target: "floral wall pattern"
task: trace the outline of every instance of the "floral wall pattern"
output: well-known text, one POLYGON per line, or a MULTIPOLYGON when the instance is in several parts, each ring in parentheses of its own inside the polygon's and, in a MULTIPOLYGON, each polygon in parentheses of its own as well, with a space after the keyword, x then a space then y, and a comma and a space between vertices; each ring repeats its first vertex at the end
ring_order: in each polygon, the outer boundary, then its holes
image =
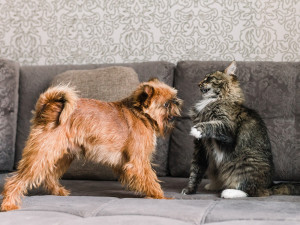
POLYGON ((300 61, 300 0, 294 0, 37 0, 0 0, 0 57, 16 60, 24 65, 67 64, 130 62, 165 60, 172 62, 176 62, 180 60, 217 60, 274 61, 300 61))

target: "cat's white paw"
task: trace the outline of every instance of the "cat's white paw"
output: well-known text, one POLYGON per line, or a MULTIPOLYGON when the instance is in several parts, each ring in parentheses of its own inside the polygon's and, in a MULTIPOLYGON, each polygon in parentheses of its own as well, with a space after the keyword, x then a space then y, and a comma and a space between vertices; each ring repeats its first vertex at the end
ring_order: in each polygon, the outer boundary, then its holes
POLYGON ((190 133, 190 135, 194 136, 194 137, 199 139, 200 138, 202 137, 202 133, 194 127, 192 127, 190 133))
POLYGON ((248 193, 246 193, 243 191, 235 189, 226 189, 222 191, 221 196, 223 198, 229 199, 234 198, 240 198, 249 196, 246 194, 248 193))

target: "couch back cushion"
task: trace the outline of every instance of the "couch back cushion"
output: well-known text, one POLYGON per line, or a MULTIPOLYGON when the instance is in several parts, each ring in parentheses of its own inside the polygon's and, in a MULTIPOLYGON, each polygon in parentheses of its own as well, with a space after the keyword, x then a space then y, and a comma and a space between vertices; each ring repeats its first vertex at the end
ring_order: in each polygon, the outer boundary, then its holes
MULTIPOLYGON (((18 115, 17 136, 16 147, 16 165, 21 158, 23 149, 30 130, 30 120, 32 116, 31 112, 34 108, 36 102, 40 94, 46 90, 50 86, 52 81, 55 76, 69 70, 81 70, 94 69, 115 66, 121 66, 130 67, 134 69, 138 75, 140 82, 148 81, 151 78, 156 77, 162 81, 169 85, 173 85, 173 77, 175 65, 167 62, 144 62, 142 63, 114 64, 86 65, 60 65, 38 66, 22 66, 20 69, 19 108, 18 115)), ((168 172, 167 164, 168 162, 169 136, 164 139, 159 139, 157 145, 157 150, 153 160, 154 165, 158 165, 154 167, 154 168, 159 176, 166 176, 168 172)), ((95 177, 95 179, 114 179, 114 177, 108 176, 105 171, 102 177, 95 177)), ((94 177, 85 177, 88 179, 92 179, 94 177)))
MULTIPOLYGON (((300 82, 300 63, 280 62, 237 62, 237 75, 245 95, 247 106, 258 111, 264 120, 267 126, 272 146, 273 158, 275 166, 275 180, 300 180, 300 103, 300 82)), ((211 62, 185 61, 178 63, 175 74, 174 85, 178 90, 179 96, 184 100, 183 117, 177 123, 171 137, 170 146, 170 154, 169 158, 170 172, 172 176, 189 176, 189 170, 193 151, 193 139, 189 134, 192 124, 187 114, 192 105, 201 99, 201 95, 199 90, 197 84, 207 74, 218 70, 222 72, 231 62, 211 62)))
POLYGON ((117 101, 126 97, 130 95, 137 87, 140 83, 137 73, 130 67, 114 66, 109 67, 87 70, 69 70, 60 74, 56 75, 52 80, 51 85, 68 85, 75 88, 81 98, 88 98, 95 99, 103 101, 117 101))
POLYGON ((14 165, 15 149, 16 128, 17 124, 18 98, 19 72, 19 64, 10 60, 0 59, 0 171, 6 171, 12 170, 14 165))

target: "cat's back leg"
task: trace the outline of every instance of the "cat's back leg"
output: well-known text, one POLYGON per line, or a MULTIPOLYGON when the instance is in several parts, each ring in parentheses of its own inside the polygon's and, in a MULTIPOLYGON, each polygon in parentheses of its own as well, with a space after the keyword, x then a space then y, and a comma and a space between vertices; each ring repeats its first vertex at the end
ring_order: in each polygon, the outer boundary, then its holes
POLYGON ((209 164, 206 174, 207 174, 209 181, 209 183, 204 186, 204 189, 210 191, 218 191, 222 190, 222 186, 223 186, 221 182, 219 181, 218 176, 218 170, 216 166, 213 162, 210 161, 209 164))
POLYGON ((254 163, 250 163, 244 160, 238 159, 237 161, 233 160, 231 161, 225 166, 220 170, 220 177, 222 181, 223 179, 224 184, 222 193, 220 197, 227 198, 254 197, 270 196, 268 189, 272 183, 271 174, 270 170, 262 166, 256 165, 254 163))

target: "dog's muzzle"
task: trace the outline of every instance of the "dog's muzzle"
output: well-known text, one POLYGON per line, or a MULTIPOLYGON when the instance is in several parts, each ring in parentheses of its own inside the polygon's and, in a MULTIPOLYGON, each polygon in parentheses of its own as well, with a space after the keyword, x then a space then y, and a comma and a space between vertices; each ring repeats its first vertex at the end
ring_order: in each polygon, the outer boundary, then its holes
POLYGON ((173 116, 169 116, 168 118, 168 122, 174 122, 175 121, 175 117, 173 116))

